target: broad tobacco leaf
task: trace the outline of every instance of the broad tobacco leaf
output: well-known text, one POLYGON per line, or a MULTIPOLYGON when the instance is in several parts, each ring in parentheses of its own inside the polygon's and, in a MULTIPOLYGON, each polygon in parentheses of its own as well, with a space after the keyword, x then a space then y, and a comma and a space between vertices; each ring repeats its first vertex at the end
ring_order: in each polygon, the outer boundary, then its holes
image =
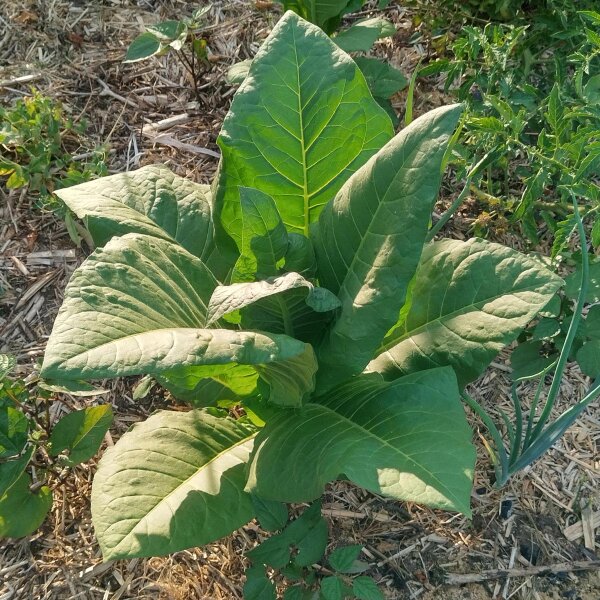
POLYGON ((103 455, 93 482, 91 505, 96 534, 105 560, 141 556, 159 556, 215 541, 248 522, 254 514, 251 498, 244 491, 246 465, 252 446, 255 431, 250 427, 232 419, 214 416, 205 410, 194 410, 187 413, 160 411, 142 423, 137 424, 103 455))
POLYGON ((223 226, 239 245, 241 236, 239 186, 255 188, 273 197, 287 230, 308 236, 310 224, 316 221, 322 208, 335 194, 347 178, 364 164, 393 134, 391 122, 369 93, 364 77, 352 59, 342 51, 319 29, 289 11, 279 21, 253 61, 247 77, 235 96, 218 140, 223 157, 217 192, 217 204, 223 226))
POLYGON ((461 387, 476 379, 504 346, 514 341, 520 332, 552 298, 562 284, 562 280, 544 267, 537 261, 507 247, 475 238, 467 241, 444 240, 428 245, 423 254, 410 295, 397 323, 386 336, 376 358, 368 365, 368 370, 381 372, 386 380, 441 365, 451 365, 456 373, 461 387))
POLYGON ((308 501, 322 495, 325 484, 343 474, 354 483, 374 492, 405 501, 419 502, 430 506, 470 513, 469 502, 475 455, 455 376, 451 368, 446 367, 419 372, 386 384, 376 375, 358 377, 316 399, 297 412, 281 411, 258 433, 250 466, 247 490, 267 499, 290 502, 308 501))
POLYGON ((176 175, 163 165, 152 165, 143 167, 135 171, 114 175, 56 191, 56 195, 80 218, 84 220, 96 245, 103 246, 113 237, 133 233, 144 234, 178 243, 192 254, 205 259, 212 250, 211 196, 209 186, 198 184, 176 175))
POLYGON ((274 403, 297 404, 313 389, 314 373, 317 367, 312 348, 302 342, 284 335, 206 328, 208 302, 218 283, 201 261, 178 246, 167 241, 135 234, 112 239, 104 248, 95 251, 74 274, 65 291, 65 298, 49 340, 42 368, 42 377, 66 379, 83 379, 166 373, 181 368, 205 366, 207 378, 230 369, 232 364, 261 366, 262 376, 277 382, 287 369, 282 363, 270 375, 268 363, 292 361, 287 368, 293 371, 291 377, 297 384, 298 396, 290 392, 280 399, 273 391, 268 398, 274 403))
POLYGON ((315 229, 315 242, 320 284, 334 292, 342 302, 341 313, 318 350, 320 367, 318 384, 325 388, 361 372, 371 359, 386 333, 396 323, 400 309, 404 303, 408 287, 417 267, 428 230, 431 212, 437 196, 441 177, 441 166, 448 140, 456 126, 461 110, 459 104, 434 110, 415 120, 385 146, 346 182, 333 201, 326 206, 315 229))

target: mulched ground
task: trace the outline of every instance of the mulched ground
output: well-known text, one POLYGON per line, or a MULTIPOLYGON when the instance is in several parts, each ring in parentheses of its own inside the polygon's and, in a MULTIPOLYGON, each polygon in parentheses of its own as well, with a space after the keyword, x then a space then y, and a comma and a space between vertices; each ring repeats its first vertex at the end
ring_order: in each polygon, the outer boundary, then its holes
MULTIPOLYGON (((490 489, 487 458, 481 450, 473 496, 473 518, 386 500, 343 482, 330 485, 324 499, 324 512, 331 524, 331 547, 347 543, 361 543, 372 574, 388 599, 472 599, 497 598, 590 600, 600 598, 597 549, 600 520, 600 457, 600 410, 596 402, 576 423, 554 450, 499 492, 490 489), (561 564, 554 575, 532 575, 538 567, 561 564), (478 575, 483 582, 463 584, 478 575), (588 568, 576 572, 577 563, 588 568)), ((224 73, 231 64, 254 55, 279 14, 268 2, 214 1, 207 41, 213 56, 200 84, 201 101, 195 100, 185 71, 170 57, 131 66, 121 63, 128 42, 148 24, 189 13, 191 3, 180 0, 107 0, 94 2, 55 0, 0 2, 0 102, 8 104, 27 93, 31 85, 61 102, 74 118, 88 120, 90 146, 106 144, 111 173, 159 162, 196 181, 210 182, 216 169, 216 137, 235 89, 225 83, 224 73)), ((265 534, 253 523, 218 543, 160 558, 102 563, 90 521, 89 495, 95 462, 77 468, 56 491, 50 518, 36 534, 26 539, 0 541, 0 600, 33 599, 241 599, 246 552, 265 534)), ((42 355, 67 279, 89 250, 74 247, 62 222, 36 207, 36 198, 24 191, 8 191, 0 185, 0 284, 8 292, 0 302, 0 351, 17 355, 21 377, 29 376, 42 355)), ((381 41, 375 51, 409 75, 420 57, 430 52, 424 42, 415 41, 411 11, 392 5, 385 12, 400 28, 394 39, 381 41)), ((111 402, 117 415, 105 443, 113 443, 128 427, 168 401, 160 393, 134 403, 131 390, 136 381, 108 382, 109 395, 84 402, 111 402)), ((508 350, 469 391, 490 410, 501 407, 510 415, 508 350)), ((415 112, 419 114, 448 100, 433 81, 417 86, 415 112)), ((556 413, 578 397, 589 382, 572 366, 563 389, 556 413)), ((464 239, 475 216, 468 210, 458 215, 445 234, 464 239)), ((83 406, 84 400, 60 395, 52 409, 55 415, 83 406)), ((448 181, 442 204, 459 192, 448 181)), ((503 241, 522 249, 521 241, 504 235, 503 241)), ((405 103, 402 93, 393 100, 400 113, 405 103)))

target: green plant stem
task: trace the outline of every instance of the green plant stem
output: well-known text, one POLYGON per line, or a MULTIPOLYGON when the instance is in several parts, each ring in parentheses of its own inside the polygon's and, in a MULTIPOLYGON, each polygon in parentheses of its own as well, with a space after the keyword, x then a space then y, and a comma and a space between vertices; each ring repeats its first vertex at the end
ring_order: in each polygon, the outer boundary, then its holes
POLYGON ((513 442, 510 453, 509 467, 513 464, 520 452, 522 440, 523 418, 520 400, 518 396, 515 383, 511 387, 511 397, 515 412, 515 430, 513 442))
POLYGON ((496 486, 501 487, 505 484, 508 478, 508 459, 501 435, 492 419, 479 403, 465 392, 463 392, 462 396, 465 402, 475 413, 482 421, 488 430, 496 446, 497 457, 491 457, 493 461, 496 474, 496 486))
POLYGON ((587 292, 589 277, 589 259, 585 232, 575 199, 573 197, 574 213, 579 234, 582 252, 582 268, 581 287, 572 319, 567 334, 566 339, 562 347, 561 351, 545 405, 540 417, 532 432, 532 441, 538 437, 550 415, 559 390, 562 378, 571 349, 581 318, 587 292))
POLYGON ((437 234, 446 224, 458 209, 469 192, 471 184, 471 178, 468 177, 462 190, 458 197, 454 200, 448 209, 444 212, 436 223, 430 230, 426 238, 426 242, 432 241, 437 234))

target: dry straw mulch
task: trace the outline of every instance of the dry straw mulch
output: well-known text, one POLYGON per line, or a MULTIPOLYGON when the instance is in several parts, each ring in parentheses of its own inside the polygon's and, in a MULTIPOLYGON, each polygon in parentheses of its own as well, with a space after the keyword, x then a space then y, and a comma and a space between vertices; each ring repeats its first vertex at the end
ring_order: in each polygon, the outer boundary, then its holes
MULTIPOLYGON (((362 543, 373 576, 391 599, 600 599, 597 550, 600 516, 598 444, 600 440, 600 412, 597 403, 582 416, 553 451, 499 492, 490 489, 487 457, 482 452, 473 495, 473 519, 376 497, 346 483, 331 484, 324 498, 324 512, 331 524, 331 547, 347 543, 362 543)), ((0 101, 8 103, 27 93, 31 84, 60 102, 75 119, 87 119, 91 144, 107 144, 111 173, 163 161, 178 173, 206 183, 212 179, 217 165, 216 137, 234 91, 223 79, 229 64, 253 56, 278 16, 268 2, 214 1, 207 39, 213 54, 200 86, 201 101, 194 100, 186 73, 172 58, 129 66, 121 63, 127 43, 149 23, 190 12, 195 5, 181 0, 108 0, 93 2, 54 0, 0 2, 0 101)), ((63 485, 56 487, 53 510, 44 526, 29 539, 0 541, 0 600, 83 599, 241 599, 246 552, 265 535, 252 523, 220 542, 167 557, 103 563, 93 533, 88 505, 95 462, 76 468, 63 485)), ((87 252, 74 247, 63 225, 36 207, 36 199, 26 192, 0 189, 0 285, 8 291, 0 303, 0 351, 17 355, 20 375, 27 376, 40 358, 68 278, 87 252)), ((131 398, 133 381, 112 382, 110 394, 91 402, 112 402, 117 416, 105 443, 112 444, 132 424, 169 402, 161 394, 137 403, 131 398)), ((429 48, 410 39, 414 28, 409 10, 393 6, 386 11, 400 29, 393 40, 383 40, 375 51, 408 74, 429 48)), ((491 411, 501 407, 510 415, 508 352, 504 352, 470 392, 491 411)), ((573 366, 564 385, 557 413, 579 397, 588 383, 573 366)), ((444 94, 435 86, 418 85, 415 112, 421 112, 445 102, 444 94)), ((53 408, 55 415, 83 406, 82 400, 60 396, 53 408)), ((468 213, 458 216, 448 234, 465 238, 471 218, 468 213)), ((401 93, 394 102, 401 111, 404 99, 401 93)))

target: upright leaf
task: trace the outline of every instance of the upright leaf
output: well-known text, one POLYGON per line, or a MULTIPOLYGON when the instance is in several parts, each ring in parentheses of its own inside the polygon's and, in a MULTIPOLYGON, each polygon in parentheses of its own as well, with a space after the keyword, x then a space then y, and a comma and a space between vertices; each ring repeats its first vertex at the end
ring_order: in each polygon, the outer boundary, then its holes
POLYGON ((438 192, 441 176, 441 166, 448 140, 455 127, 461 110, 459 105, 434 110, 414 121, 392 140, 347 181, 335 198, 321 213, 315 243, 320 283, 335 293, 342 302, 341 313, 318 351, 320 366, 320 384, 326 387, 362 371, 387 332, 395 323, 406 296, 408 285, 416 269, 427 233, 431 212, 438 192))
POLYGON ((453 370, 447 367, 420 372, 389 383, 382 382, 378 376, 359 377, 327 393, 297 412, 281 411, 258 433, 250 466, 247 489, 264 498, 289 502, 309 501, 321 495, 325 484, 343 474, 353 482, 369 490, 401 500, 470 513, 469 502, 475 454, 453 370))
POLYGON ((354 10, 358 10, 367 0, 277 0, 283 4, 285 10, 290 10, 319 27, 328 34, 332 33, 338 26, 343 15, 354 10))
POLYGON ((94 479, 92 490, 92 518, 99 543, 105 560, 141 556, 157 556, 208 543, 225 536, 251 519, 254 513, 250 496, 243 491, 245 479, 245 465, 252 447, 254 431, 245 425, 227 418, 218 418, 201 409, 185 413, 160 411, 142 423, 137 424, 103 455, 94 479))
POLYGON ((502 348, 516 339, 519 333, 552 298, 563 282, 535 260, 506 247, 479 239, 471 239, 466 242, 455 240, 444 240, 431 244, 425 249, 415 277, 411 295, 396 324, 387 335, 378 351, 379 356, 370 363, 368 369, 382 373, 387 380, 409 373, 442 365, 452 366, 462 387, 478 377, 502 348))
POLYGON ((364 78, 350 57, 337 48, 322 31, 289 11, 279 21, 253 61, 247 77, 234 98, 230 111, 225 119, 218 142, 222 150, 223 164, 220 173, 217 198, 222 224, 239 245, 241 235, 239 186, 256 188, 272 197, 288 230, 308 236, 310 224, 317 220, 320 210, 335 194, 346 179, 366 162, 394 133, 389 118, 371 97, 364 78))
POLYGON ((288 235, 274 202, 270 196, 258 190, 250 188, 239 188, 241 225, 232 225, 235 229, 239 229, 241 233, 239 244, 240 256, 234 268, 233 281, 253 281, 255 277, 262 278, 276 275, 278 271, 278 265, 285 255, 288 247, 288 235))

